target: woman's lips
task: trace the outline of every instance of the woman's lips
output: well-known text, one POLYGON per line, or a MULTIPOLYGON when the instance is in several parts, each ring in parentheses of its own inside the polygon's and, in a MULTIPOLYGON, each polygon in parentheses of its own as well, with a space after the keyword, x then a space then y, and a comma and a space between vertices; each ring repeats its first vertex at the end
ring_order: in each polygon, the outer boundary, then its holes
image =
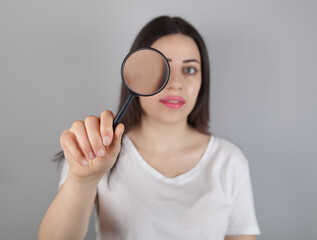
POLYGON ((159 100, 162 104, 163 103, 166 107, 174 109, 178 109, 182 107, 185 103, 185 100, 180 96, 168 96, 164 98, 159 100))

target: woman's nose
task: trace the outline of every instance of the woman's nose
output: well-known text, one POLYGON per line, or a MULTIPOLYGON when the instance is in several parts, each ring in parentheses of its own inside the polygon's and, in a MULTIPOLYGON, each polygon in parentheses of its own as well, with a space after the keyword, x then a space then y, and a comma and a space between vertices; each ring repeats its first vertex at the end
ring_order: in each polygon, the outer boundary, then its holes
POLYGON ((166 87, 169 89, 181 89, 183 87, 182 84, 181 78, 182 78, 181 74, 178 70, 174 69, 171 69, 170 76, 168 83, 166 87))

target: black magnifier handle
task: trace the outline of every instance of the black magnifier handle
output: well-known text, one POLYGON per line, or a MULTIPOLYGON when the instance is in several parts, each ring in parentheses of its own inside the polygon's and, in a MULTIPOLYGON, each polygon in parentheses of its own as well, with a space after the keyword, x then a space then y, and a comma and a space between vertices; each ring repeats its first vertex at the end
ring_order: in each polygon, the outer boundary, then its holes
POLYGON ((134 98, 134 95, 132 94, 130 94, 124 104, 119 111, 115 117, 113 123, 113 130, 115 130, 116 126, 120 123, 126 112, 130 104, 134 98))

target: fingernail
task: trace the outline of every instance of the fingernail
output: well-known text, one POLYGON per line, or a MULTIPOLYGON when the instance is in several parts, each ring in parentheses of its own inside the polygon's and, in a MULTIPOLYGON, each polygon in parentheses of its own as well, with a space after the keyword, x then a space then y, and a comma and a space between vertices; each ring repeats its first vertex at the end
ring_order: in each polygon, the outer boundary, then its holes
POLYGON ((81 165, 85 167, 89 165, 87 161, 86 160, 82 160, 81 164, 83 164, 81 165))
POLYGON ((89 158, 92 159, 96 158, 95 157, 94 153, 92 152, 89 153, 89 158))
POLYGON ((105 151, 102 149, 100 149, 97 153, 98 158, 99 157, 103 157, 105 155, 105 151))
POLYGON ((111 140, 109 136, 107 136, 103 138, 103 142, 104 146, 109 146, 111 142, 111 140))

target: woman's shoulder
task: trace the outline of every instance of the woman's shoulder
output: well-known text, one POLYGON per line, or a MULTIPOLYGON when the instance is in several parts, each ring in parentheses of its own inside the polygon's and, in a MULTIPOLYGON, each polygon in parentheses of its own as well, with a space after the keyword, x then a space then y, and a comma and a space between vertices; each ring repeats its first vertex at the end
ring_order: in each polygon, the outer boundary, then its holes
POLYGON ((226 171, 231 170, 235 171, 239 170, 242 174, 245 174, 247 170, 248 172, 249 166, 248 160, 244 153, 242 149, 238 144, 231 140, 218 136, 216 136, 212 134, 210 138, 213 138, 213 142, 212 147, 214 155, 217 159, 217 163, 225 167, 226 171))
POLYGON ((243 154, 242 147, 240 146, 235 142, 226 138, 218 136, 212 135, 217 141, 219 145, 219 148, 223 151, 228 153, 229 154, 237 154, 235 155, 243 154))

